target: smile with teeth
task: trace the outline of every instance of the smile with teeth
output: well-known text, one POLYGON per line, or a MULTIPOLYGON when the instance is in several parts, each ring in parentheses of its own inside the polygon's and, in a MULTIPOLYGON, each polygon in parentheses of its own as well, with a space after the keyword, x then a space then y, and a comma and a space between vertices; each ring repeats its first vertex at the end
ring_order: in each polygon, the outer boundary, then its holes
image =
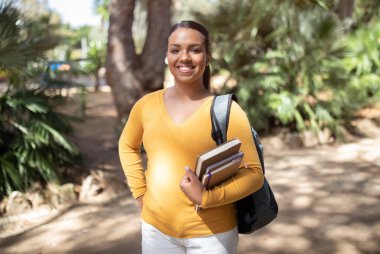
POLYGON ((186 72, 184 73, 190 72, 196 67, 192 66, 177 66, 176 68, 181 72, 186 72))

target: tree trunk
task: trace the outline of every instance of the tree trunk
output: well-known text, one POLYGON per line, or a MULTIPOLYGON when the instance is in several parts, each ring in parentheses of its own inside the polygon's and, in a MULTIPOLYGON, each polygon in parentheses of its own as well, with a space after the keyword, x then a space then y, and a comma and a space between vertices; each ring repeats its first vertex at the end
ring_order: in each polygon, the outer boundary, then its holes
POLYGON ((347 18, 351 18, 353 13, 354 5, 354 0, 340 0, 338 6, 337 13, 341 20, 343 20, 347 18))
POLYGON ((171 0, 148 0, 148 27, 146 41, 141 56, 136 53, 135 46, 132 33, 133 15, 135 7, 135 0, 111 0, 110 13, 107 55, 107 82, 111 87, 115 105, 119 116, 119 120, 128 115, 134 103, 146 93, 160 89, 163 85, 165 67, 164 60, 166 52, 167 37, 170 29, 171 4, 171 0))
POLYGON ((94 73, 95 82, 94 91, 97 92, 99 91, 100 85, 99 69, 97 69, 94 73))

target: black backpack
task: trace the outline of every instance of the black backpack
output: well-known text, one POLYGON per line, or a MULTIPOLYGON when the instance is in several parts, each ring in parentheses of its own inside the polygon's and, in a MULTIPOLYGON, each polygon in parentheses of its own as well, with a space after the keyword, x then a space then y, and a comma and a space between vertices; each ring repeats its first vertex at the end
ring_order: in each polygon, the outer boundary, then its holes
MULTIPOLYGON (((242 234, 249 234, 265 226, 277 217, 278 211, 278 206, 273 193, 265 177, 265 171, 263 155, 263 147, 259 140, 259 136, 253 127, 251 127, 253 137, 264 175, 264 183, 262 187, 254 193, 249 195, 242 199, 236 202, 238 225, 238 232, 242 234)), ((219 145, 226 142, 230 111, 232 100, 237 101, 235 95, 231 94, 227 94, 214 97, 211 109, 212 131, 212 137, 218 146, 219 145)))

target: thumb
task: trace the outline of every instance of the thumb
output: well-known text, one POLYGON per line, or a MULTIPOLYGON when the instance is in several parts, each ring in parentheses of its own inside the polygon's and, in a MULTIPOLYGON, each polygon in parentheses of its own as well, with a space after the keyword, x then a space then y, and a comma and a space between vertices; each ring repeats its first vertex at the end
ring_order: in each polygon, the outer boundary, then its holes
POLYGON ((192 182, 196 177, 197 179, 197 177, 191 169, 187 166, 185 168, 185 173, 190 179, 192 182))

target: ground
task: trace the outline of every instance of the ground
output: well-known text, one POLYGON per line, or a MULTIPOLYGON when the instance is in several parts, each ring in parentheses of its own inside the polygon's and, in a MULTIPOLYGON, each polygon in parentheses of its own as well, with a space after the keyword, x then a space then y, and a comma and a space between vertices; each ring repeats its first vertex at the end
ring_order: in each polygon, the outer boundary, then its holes
MULTIPOLYGON (((279 206, 279 216, 275 221, 265 228, 249 235, 240 235, 240 239, 238 253, 265 253, 269 254, 300 253, 340 253, 345 254, 368 253, 380 253, 380 129, 373 129, 367 136, 345 144, 304 149, 280 150, 265 150, 267 177, 275 193, 279 206)), ((141 253, 140 218, 139 210, 128 192, 113 200, 96 204, 77 204, 59 212, 43 223, 36 224, 32 219, 24 222, 32 225, 16 235, 0 238, 0 253, 72 253, 99 253, 141 253)), ((86 121, 75 124, 76 131, 74 140, 84 155, 84 170, 103 170, 121 180, 123 176, 117 157, 117 135, 115 131, 116 114, 112 102, 111 94, 106 92, 88 94, 87 114, 86 121)), ((68 104, 66 110, 73 112, 78 109, 76 104, 68 104)))

